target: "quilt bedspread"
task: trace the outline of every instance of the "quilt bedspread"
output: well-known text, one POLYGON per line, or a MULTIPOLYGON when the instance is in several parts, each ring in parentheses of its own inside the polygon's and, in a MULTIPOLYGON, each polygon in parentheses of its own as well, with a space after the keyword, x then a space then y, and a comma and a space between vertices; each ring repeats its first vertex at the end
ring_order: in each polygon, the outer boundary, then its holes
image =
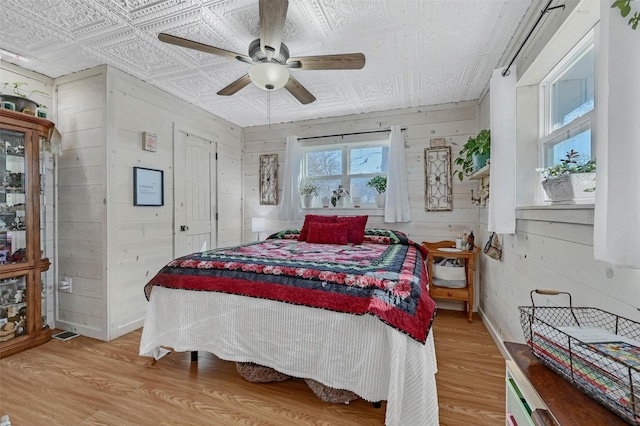
POLYGON ((297 241, 298 230, 287 230, 273 235, 264 241, 191 254, 171 261, 145 286, 145 293, 148 300, 154 286, 202 291, 212 291, 273 300, 358 315, 370 314, 424 344, 437 307, 428 294, 423 248, 398 231, 367 229, 364 244, 357 245, 317 244, 297 241))

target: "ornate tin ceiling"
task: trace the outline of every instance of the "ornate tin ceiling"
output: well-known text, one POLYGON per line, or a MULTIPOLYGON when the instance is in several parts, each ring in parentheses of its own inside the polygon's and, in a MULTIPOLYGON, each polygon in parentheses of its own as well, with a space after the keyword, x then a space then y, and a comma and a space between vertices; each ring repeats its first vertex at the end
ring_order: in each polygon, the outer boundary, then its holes
MULTIPOLYGON (((303 71, 290 71, 318 100, 303 106, 284 89, 271 93, 271 123, 285 122, 478 99, 532 0, 290 0, 283 38, 293 56, 301 56, 361 52, 366 55, 366 65, 362 70, 303 71)), ((28 63, 3 55, 3 60, 54 78, 103 64, 109 64, 242 127, 267 124, 267 93, 251 84, 231 97, 217 96, 216 92, 246 73, 250 65, 225 57, 217 56, 162 43, 156 37, 160 31, 247 55, 250 42, 259 37, 258 0, 3 0, 0 15, 0 48, 27 57, 28 63)))

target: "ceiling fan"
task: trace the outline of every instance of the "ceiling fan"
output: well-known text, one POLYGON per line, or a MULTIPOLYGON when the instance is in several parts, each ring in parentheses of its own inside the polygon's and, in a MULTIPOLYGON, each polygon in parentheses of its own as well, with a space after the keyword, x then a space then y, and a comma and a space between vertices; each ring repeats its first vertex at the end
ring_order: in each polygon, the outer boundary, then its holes
POLYGON ((363 68, 365 63, 365 56, 361 53, 356 53, 312 56, 290 57, 288 47, 281 41, 288 7, 288 0, 259 0, 260 38, 251 42, 248 49, 248 56, 226 50, 191 40, 160 32, 157 37, 163 42, 208 53, 234 58, 251 65, 249 72, 219 91, 217 95, 228 96, 234 94, 252 82, 263 90, 272 91, 283 87, 304 105, 312 102, 317 99, 289 73, 289 69, 312 70, 326 70, 359 69, 363 68))

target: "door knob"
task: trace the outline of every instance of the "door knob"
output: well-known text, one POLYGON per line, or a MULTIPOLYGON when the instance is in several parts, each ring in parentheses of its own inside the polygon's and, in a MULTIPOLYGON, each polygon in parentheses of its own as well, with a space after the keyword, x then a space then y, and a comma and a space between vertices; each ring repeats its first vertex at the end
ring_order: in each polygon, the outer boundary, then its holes
POLYGON ((185 225, 181 225, 180 227, 180 231, 183 232, 188 231, 189 227, 185 225))

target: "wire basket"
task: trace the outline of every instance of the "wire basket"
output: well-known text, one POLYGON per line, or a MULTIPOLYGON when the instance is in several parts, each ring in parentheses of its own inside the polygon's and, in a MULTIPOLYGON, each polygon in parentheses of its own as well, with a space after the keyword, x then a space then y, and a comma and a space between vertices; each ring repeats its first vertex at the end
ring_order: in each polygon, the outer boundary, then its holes
POLYGON ((520 306, 520 319, 526 341, 532 352, 545 365, 579 389, 619 415, 630 424, 640 425, 640 323, 596 308, 586 307, 573 307, 570 293, 536 289, 530 293, 532 306, 520 306), (569 307, 534 306, 534 293, 545 295, 566 295, 569 299, 569 307))

